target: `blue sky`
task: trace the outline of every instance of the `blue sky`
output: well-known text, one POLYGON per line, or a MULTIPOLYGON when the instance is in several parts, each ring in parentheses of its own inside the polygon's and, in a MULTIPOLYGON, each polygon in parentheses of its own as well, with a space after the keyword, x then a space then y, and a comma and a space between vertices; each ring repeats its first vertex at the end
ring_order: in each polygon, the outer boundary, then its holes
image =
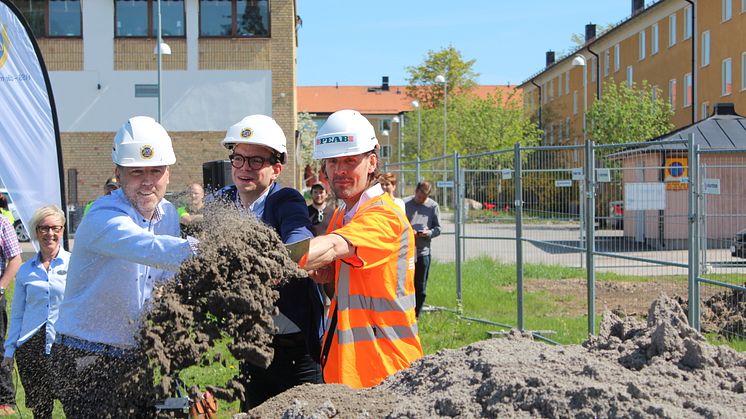
POLYGON ((297 85, 379 85, 383 75, 389 76, 391 85, 406 84, 406 67, 422 63, 429 50, 438 50, 451 45, 460 51, 464 59, 477 59, 473 69, 480 75, 477 81, 481 84, 518 84, 543 68, 547 49, 566 53, 572 46, 571 35, 575 33, 583 34, 586 23, 615 24, 630 16, 631 0, 405 0, 298 0, 298 13, 304 22, 299 32, 297 85))

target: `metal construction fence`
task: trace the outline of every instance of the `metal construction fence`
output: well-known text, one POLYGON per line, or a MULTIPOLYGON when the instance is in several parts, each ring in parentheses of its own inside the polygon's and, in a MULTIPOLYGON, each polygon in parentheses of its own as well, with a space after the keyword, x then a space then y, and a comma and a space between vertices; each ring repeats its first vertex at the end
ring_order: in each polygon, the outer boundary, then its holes
MULTIPOLYGON (((433 241, 433 261, 455 262, 455 299, 449 308, 465 318, 523 330, 535 330, 526 321, 526 313, 541 310, 541 301, 525 298, 524 269, 534 266, 582 268, 585 281, 571 281, 564 285, 572 292, 586 295, 588 333, 596 334, 597 272, 608 272, 646 277, 672 288, 686 290, 686 305, 690 323, 699 330, 717 332, 731 337, 746 338, 743 312, 746 308, 745 285, 739 278, 746 272, 746 208, 746 150, 700 148, 694 138, 680 140, 602 145, 587 141, 584 145, 568 146, 522 147, 468 155, 453 154, 434 159, 388 164, 383 169, 398 174, 400 194, 411 195, 418 180, 427 179, 435 186, 432 197, 442 206, 442 237, 433 241), (472 289, 462 270, 466 261, 481 257, 487 257, 516 268, 516 311, 514 324, 492 318, 476 318, 472 302, 490 298, 490 290, 472 289)), ((629 295, 654 301, 657 295, 631 287, 629 295), (639 296, 634 292, 647 292, 651 295, 639 296)))

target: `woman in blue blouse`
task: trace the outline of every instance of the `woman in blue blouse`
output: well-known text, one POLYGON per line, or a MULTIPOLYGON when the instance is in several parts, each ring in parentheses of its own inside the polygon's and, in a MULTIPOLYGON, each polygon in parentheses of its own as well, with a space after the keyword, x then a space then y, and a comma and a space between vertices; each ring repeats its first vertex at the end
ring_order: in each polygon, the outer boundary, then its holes
POLYGON ((51 418, 53 410, 52 372, 49 359, 50 350, 55 338, 55 323, 57 319, 59 306, 63 298, 70 253, 62 248, 62 240, 65 223, 65 215, 58 207, 49 205, 38 209, 34 214, 30 223, 31 231, 35 231, 40 250, 35 256, 24 263, 17 273, 8 334, 2 366, 6 368, 12 367, 14 355, 17 362, 19 374, 26 393, 26 406, 32 410, 35 418, 51 418))

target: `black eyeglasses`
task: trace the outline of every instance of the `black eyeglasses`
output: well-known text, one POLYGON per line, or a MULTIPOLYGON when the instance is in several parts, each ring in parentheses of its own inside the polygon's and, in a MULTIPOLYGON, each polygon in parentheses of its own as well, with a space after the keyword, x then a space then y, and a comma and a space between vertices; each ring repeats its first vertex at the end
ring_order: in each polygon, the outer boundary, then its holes
POLYGON ((60 225, 54 226, 48 226, 40 225, 36 227, 36 231, 39 233, 43 233, 50 232, 58 233, 63 230, 63 226, 58 226, 60 225))
POLYGON ((265 163, 270 162, 268 163, 273 164, 273 157, 266 158, 259 156, 246 156, 239 154, 233 154, 229 155, 229 157, 231 164, 234 168, 239 169, 244 166, 245 163, 248 163, 248 166, 253 170, 258 170, 264 167, 265 163))

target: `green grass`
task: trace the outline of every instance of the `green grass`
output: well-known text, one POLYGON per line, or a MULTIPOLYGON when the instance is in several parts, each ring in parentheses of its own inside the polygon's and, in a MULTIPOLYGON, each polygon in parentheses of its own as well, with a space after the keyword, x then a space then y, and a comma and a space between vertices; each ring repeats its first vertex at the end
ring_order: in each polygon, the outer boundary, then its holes
MULTIPOLYGON (((487 338, 489 332, 507 331, 506 327, 460 318, 456 313, 456 292, 455 263, 433 263, 431 267, 427 303, 447 310, 423 312, 420 317, 419 331, 425 353, 432 354, 443 349, 456 349, 487 338)), ((513 326, 517 326, 516 270, 514 265, 502 264, 486 257, 468 261, 462 265, 464 313, 469 317, 487 320, 513 326)), ((561 297, 544 292, 525 293, 524 298, 525 329, 535 331, 553 331, 545 337, 562 344, 577 344, 587 339, 587 316, 563 316, 563 305, 569 304, 568 298, 585 298, 584 287, 575 297, 561 297)), ((182 371, 180 378, 189 386, 196 384, 203 389, 208 385, 222 386, 237 373, 237 361, 230 356, 224 340, 205 359, 212 360, 215 352, 220 352, 226 362, 192 367, 182 371)), ((585 269, 529 264, 524 267, 524 279, 562 280, 585 278, 585 269)), ((608 281, 645 282, 651 278, 604 272, 596 272, 597 281, 608 281)), ((746 340, 728 340, 713 334, 707 334, 708 340, 717 345, 727 345, 739 351, 746 351, 746 340)), ((228 403, 220 401, 219 418, 229 418, 239 411, 238 402, 228 403)), ((744 277, 737 275, 708 275, 709 279, 742 285, 744 277)), ((17 401, 22 417, 31 417, 31 412, 24 408, 24 395, 22 386, 17 384, 17 401)), ((656 281, 686 281, 686 276, 655 276, 656 281)), ((57 403, 54 418, 63 418, 61 407, 57 403)), ((12 297, 12 286, 8 293, 9 302, 12 297)), ((597 330, 600 316, 596 316, 597 330)))

